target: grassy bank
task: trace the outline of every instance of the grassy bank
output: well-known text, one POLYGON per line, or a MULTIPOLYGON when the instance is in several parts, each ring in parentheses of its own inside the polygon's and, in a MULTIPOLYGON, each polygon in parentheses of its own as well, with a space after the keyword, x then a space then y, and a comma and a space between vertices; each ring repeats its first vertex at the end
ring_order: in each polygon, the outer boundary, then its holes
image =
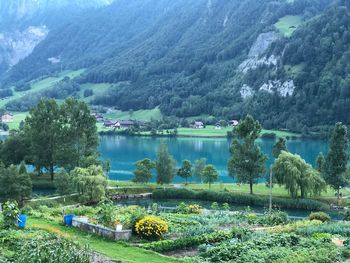
POLYGON ((55 221, 50 221, 42 219, 34 218, 28 218, 28 227, 34 229, 43 229, 55 234, 63 236, 82 245, 87 245, 90 249, 94 251, 102 254, 114 260, 121 261, 127 263, 146 263, 144 262, 161 263, 166 262, 170 263, 181 262, 181 260, 169 257, 163 256, 157 253, 149 251, 136 247, 130 246, 125 243, 112 241, 87 233, 81 231, 70 227, 63 226, 55 221))

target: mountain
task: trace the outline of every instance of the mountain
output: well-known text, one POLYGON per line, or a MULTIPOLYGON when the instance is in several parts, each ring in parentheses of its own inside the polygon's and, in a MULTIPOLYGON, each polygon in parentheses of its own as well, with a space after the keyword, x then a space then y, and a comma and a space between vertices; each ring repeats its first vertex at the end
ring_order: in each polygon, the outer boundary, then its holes
MULTIPOLYGON (((296 131, 319 129, 338 121, 350 124, 348 112, 350 96, 348 61, 349 55, 349 4, 345 1, 317 0, 234 0, 230 1, 212 0, 116 0, 112 3, 106 2, 91 6, 74 14, 68 15, 57 24, 49 22, 58 19, 53 16, 47 20, 47 34, 33 43, 34 48, 25 58, 10 65, 11 69, 1 75, 1 85, 3 89, 42 77, 56 74, 64 70, 85 69, 84 73, 73 81, 79 85, 111 83, 110 87, 94 97, 93 103, 98 105, 113 106, 123 110, 151 109, 159 106, 163 114, 170 116, 187 117, 205 114, 227 119, 238 118, 250 112, 268 128, 285 128, 296 131)), ((15 110, 19 102, 6 105, 15 110)), ((52 8, 38 9, 43 14, 52 8)), ((65 10, 56 6, 53 10, 65 10)), ((35 25, 43 26, 34 19, 35 25)))
POLYGON ((111 0, 94 0, 90 1, 76 0, 24 0, 0 0, 0 73, 7 70, 32 53, 37 44, 44 40, 50 31, 63 25, 65 22, 70 21, 88 9, 95 8, 111 4, 111 0))

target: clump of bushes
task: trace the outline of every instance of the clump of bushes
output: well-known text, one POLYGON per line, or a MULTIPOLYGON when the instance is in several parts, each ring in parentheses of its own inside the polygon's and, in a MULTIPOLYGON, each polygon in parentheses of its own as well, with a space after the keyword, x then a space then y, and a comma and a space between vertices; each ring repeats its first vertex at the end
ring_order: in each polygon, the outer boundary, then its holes
POLYGON ((0 231, 0 235, 3 239, 0 242, 0 262, 32 263, 37 262, 49 262, 56 263, 63 262, 86 263, 90 262, 90 252, 85 248, 75 243, 40 230, 25 232, 27 231, 6 230, 0 231))
MULTIPOLYGON (((197 191, 186 189, 158 189, 153 192, 153 198, 158 199, 176 199, 197 200, 208 201, 222 203, 233 203, 252 206, 268 206, 269 202, 269 196, 260 196, 240 193, 230 192, 219 192, 207 190, 203 191, 197 191)), ((276 207, 281 208, 306 209, 304 210, 316 210, 320 211, 329 209, 328 205, 317 200, 305 199, 274 198, 273 202, 276 207)))
POLYGON ((288 222, 288 214, 284 212, 277 210, 274 210, 270 211, 266 211, 262 217, 260 219, 260 224, 272 226, 280 225, 285 224, 288 222))
POLYGON ((307 236, 311 236, 316 233, 329 233, 334 235, 337 234, 346 237, 350 237, 350 224, 345 223, 341 222, 331 222, 325 224, 325 223, 317 225, 305 227, 297 229, 296 228, 296 233, 302 235, 307 236))
POLYGON ((160 218, 158 217, 153 216, 149 215, 151 216, 146 216, 137 222, 135 226, 135 230, 138 235, 142 238, 149 240, 159 240, 168 230, 168 226, 166 222, 160 218))
POLYGON ((182 214, 201 214, 202 210, 202 207, 200 205, 196 204, 188 204, 188 205, 183 202, 176 206, 176 212, 182 214))
POLYGON ((234 233, 229 233, 221 231, 217 231, 209 234, 199 235, 201 236, 195 236, 173 240, 164 240, 156 242, 149 243, 142 246, 147 249, 162 253, 177 250, 190 248, 195 247, 202 244, 212 244, 221 242, 230 239, 234 237, 234 233))
POLYGON ((310 214, 309 217, 310 220, 318 220, 322 222, 329 222, 331 219, 329 215, 323 212, 314 212, 310 214))

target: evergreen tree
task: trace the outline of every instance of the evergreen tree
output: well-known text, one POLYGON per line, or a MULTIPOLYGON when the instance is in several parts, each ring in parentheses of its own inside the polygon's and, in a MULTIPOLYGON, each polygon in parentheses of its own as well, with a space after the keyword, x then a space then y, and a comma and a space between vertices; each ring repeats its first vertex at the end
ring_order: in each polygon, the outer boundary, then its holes
POLYGON ((188 160, 184 160, 182 164, 182 167, 177 171, 177 175, 185 179, 186 181, 186 186, 188 183, 188 177, 189 179, 192 175, 192 165, 190 161, 188 160))
POLYGON ((333 131, 329 144, 329 151, 326 157, 324 168, 324 176, 327 183, 332 186, 332 188, 338 192, 339 195, 340 188, 346 186, 348 183, 348 179, 346 175, 347 165, 349 158, 348 149, 349 145, 347 135, 347 127, 341 123, 337 123, 333 131))
POLYGON ((202 170, 202 175, 204 183, 208 183, 209 185, 209 189, 211 189, 211 184, 218 180, 219 175, 216 169, 213 165, 206 165, 203 171, 202 170))
POLYGON ((325 162, 326 162, 325 158, 322 152, 321 151, 317 157, 316 162, 316 167, 317 171, 321 173, 323 176, 325 162))
POLYGON ((147 158, 136 162, 136 170, 133 172, 135 176, 133 180, 133 182, 140 183, 148 183, 152 177, 152 175, 151 170, 155 168, 155 163, 149 159, 147 158))
POLYGON ((170 155, 166 146, 163 142, 162 142, 159 147, 157 154, 156 166, 157 176, 157 183, 160 184, 167 184, 171 183, 174 176, 176 172, 175 165, 175 161, 171 155, 170 155))
POLYGON ((273 145, 273 154, 274 158, 278 158, 279 154, 283 151, 288 151, 286 144, 286 140, 283 138, 279 138, 277 142, 273 145))
POLYGON ((238 138, 233 140, 232 145, 230 149, 231 157, 228 162, 228 171, 230 176, 234 178, 239 182, 244 183, 248 183, 250 186, 250 193, 253 194, 253 184, 257 183, 257 179, 261 177, 261 174, 266 171, 265 164, 267 157, 260 149, 255 142, 258 137, 260 133, 262 128, 259 122, 254 120, 249 114, 234 130, 234 132, 238 138))

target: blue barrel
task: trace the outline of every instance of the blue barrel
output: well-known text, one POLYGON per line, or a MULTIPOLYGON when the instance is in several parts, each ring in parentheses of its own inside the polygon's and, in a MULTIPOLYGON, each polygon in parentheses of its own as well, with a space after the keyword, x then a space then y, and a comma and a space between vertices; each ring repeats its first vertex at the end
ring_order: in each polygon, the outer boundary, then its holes
POLYGON ((26 224, 26 215, 24 214, 20 214, 18 220, 18 227, 21 228, 25 228, 26 224))
POLYGON ((67 214, 69 215, 65 215, 64 218, 64 223, 69 226, 72 226, 72 221, 74 217, 74 215, 72 214, 67 214))

